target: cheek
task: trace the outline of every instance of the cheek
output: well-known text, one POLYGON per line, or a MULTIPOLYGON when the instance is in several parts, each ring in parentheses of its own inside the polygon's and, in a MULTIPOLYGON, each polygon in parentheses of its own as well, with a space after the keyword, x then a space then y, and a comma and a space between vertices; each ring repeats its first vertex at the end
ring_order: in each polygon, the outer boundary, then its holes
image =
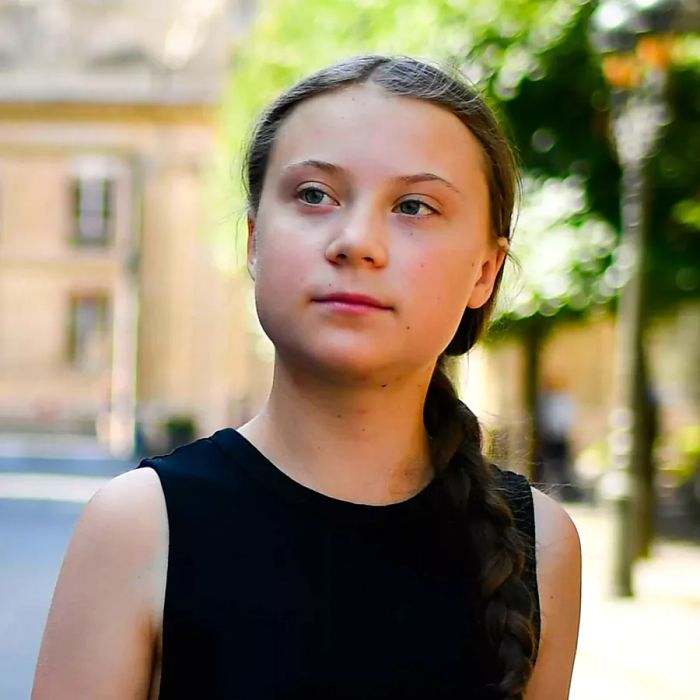
POLYGON ((294 320, 297 314, 297 309, 294 303, 296 296, 292 292, 301 286, 301 277, 298 272, 290 262, 277 257, 276 253, 269 257, 261 256, 258 266, 254 289, 256 311, 261 325, 265 333, 275 345, 284 344, 284 339, 293 334, 294 330, 294 320))
POLYGON ((411 264, 407 271, 411 291, 411 302, 425 332, 436 333, 441 336, 447 334, 451 338, 464 312, 472 288, 476 280, 476 267, 473 257, 466 252, 451 249, 430 251, 411 264))
POLYGON ((308 237, 301 235, 292 224, 283 217, 277 216, 269 219, 264 218, 260 221, 257 246, 257 264, 256 289, 262 294, 275 291, 278 296, 277 302, 282 304, 301 286, 308 275, 314 259, 315 252, 308 237))
POLYGON ((313 249, 310 241, 302 236, 278 216, 273 219, 259 221, 255 286, 255 299, 258 316, 265 332, 274 342, 282 342, 286 336, 293 334, 294 328, 305 301, 305 291, 314 269, 318 264, 318 252, 313 249))

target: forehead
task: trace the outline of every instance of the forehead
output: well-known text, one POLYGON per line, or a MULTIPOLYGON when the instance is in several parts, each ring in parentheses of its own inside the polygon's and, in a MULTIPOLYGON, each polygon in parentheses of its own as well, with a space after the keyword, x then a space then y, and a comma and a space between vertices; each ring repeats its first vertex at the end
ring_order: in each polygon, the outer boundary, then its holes
POLYGON ((291 163, 311 159, 325 160, 349 169, 356 169, 378 177, 386 177, 422 172, 433 172, 465 188, 484 183, 482 149, 476 138, 460 119, 445 108, 417 98, 393 95, 372 84, 350 86, 307 99, 296 107, 280 127, 269 163, 270 169, 282 168, 291 163))

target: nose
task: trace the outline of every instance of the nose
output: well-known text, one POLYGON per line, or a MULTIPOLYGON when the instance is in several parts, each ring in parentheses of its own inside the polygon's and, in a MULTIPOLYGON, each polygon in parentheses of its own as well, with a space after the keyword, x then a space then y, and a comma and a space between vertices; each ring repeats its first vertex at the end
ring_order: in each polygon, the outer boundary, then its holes
POLYGON ((328 260, 335 264, 355 265, 380 268, 386 265, 388 257, 387 240, 387 222, 378 209, 370 205, 362 205, 358 204, 354 206, 347 205, 345 216, 339 217, 338 224, 328 245, 325 253, 328 260))

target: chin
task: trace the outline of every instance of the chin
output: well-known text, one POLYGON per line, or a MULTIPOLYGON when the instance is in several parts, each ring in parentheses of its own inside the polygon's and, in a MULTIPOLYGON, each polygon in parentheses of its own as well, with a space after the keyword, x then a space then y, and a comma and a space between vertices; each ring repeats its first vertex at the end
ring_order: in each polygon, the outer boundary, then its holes
POLYGON ((295 343, 274 341, 279 360, 305 370, 313 372, 315 376, 324 378, 333 383, 361 382, 370 379, 377 381, 389 374, 394 374, 402 359, 392 355, 378 347, 368 347, 368 343, 330 343, 316 342, 312 344, 299 342, 295 343))

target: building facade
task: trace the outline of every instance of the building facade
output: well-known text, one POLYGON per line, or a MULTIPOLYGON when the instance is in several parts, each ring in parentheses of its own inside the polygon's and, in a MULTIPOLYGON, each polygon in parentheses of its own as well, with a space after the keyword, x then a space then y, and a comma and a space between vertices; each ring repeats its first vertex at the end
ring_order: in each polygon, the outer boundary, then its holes
POLYGON ((248 282, 240 272, 221 269, 212 242, 212 227, 220 225, 209 206, 207 181, 217 150, 216 109, 226 75, 229 38, 245 24, 247 8, 221 0, 131 2, 127 1, 55 0, 48 2, 7 2, 0 6, 0 429, 34 429, 96 432, 118 454, 133 451, 136 422, 156 444, 164 421, 177 416, 192 419, 199 434, 246 419, 265 387, 269 365, 257 358, 247 304, 248 282))

